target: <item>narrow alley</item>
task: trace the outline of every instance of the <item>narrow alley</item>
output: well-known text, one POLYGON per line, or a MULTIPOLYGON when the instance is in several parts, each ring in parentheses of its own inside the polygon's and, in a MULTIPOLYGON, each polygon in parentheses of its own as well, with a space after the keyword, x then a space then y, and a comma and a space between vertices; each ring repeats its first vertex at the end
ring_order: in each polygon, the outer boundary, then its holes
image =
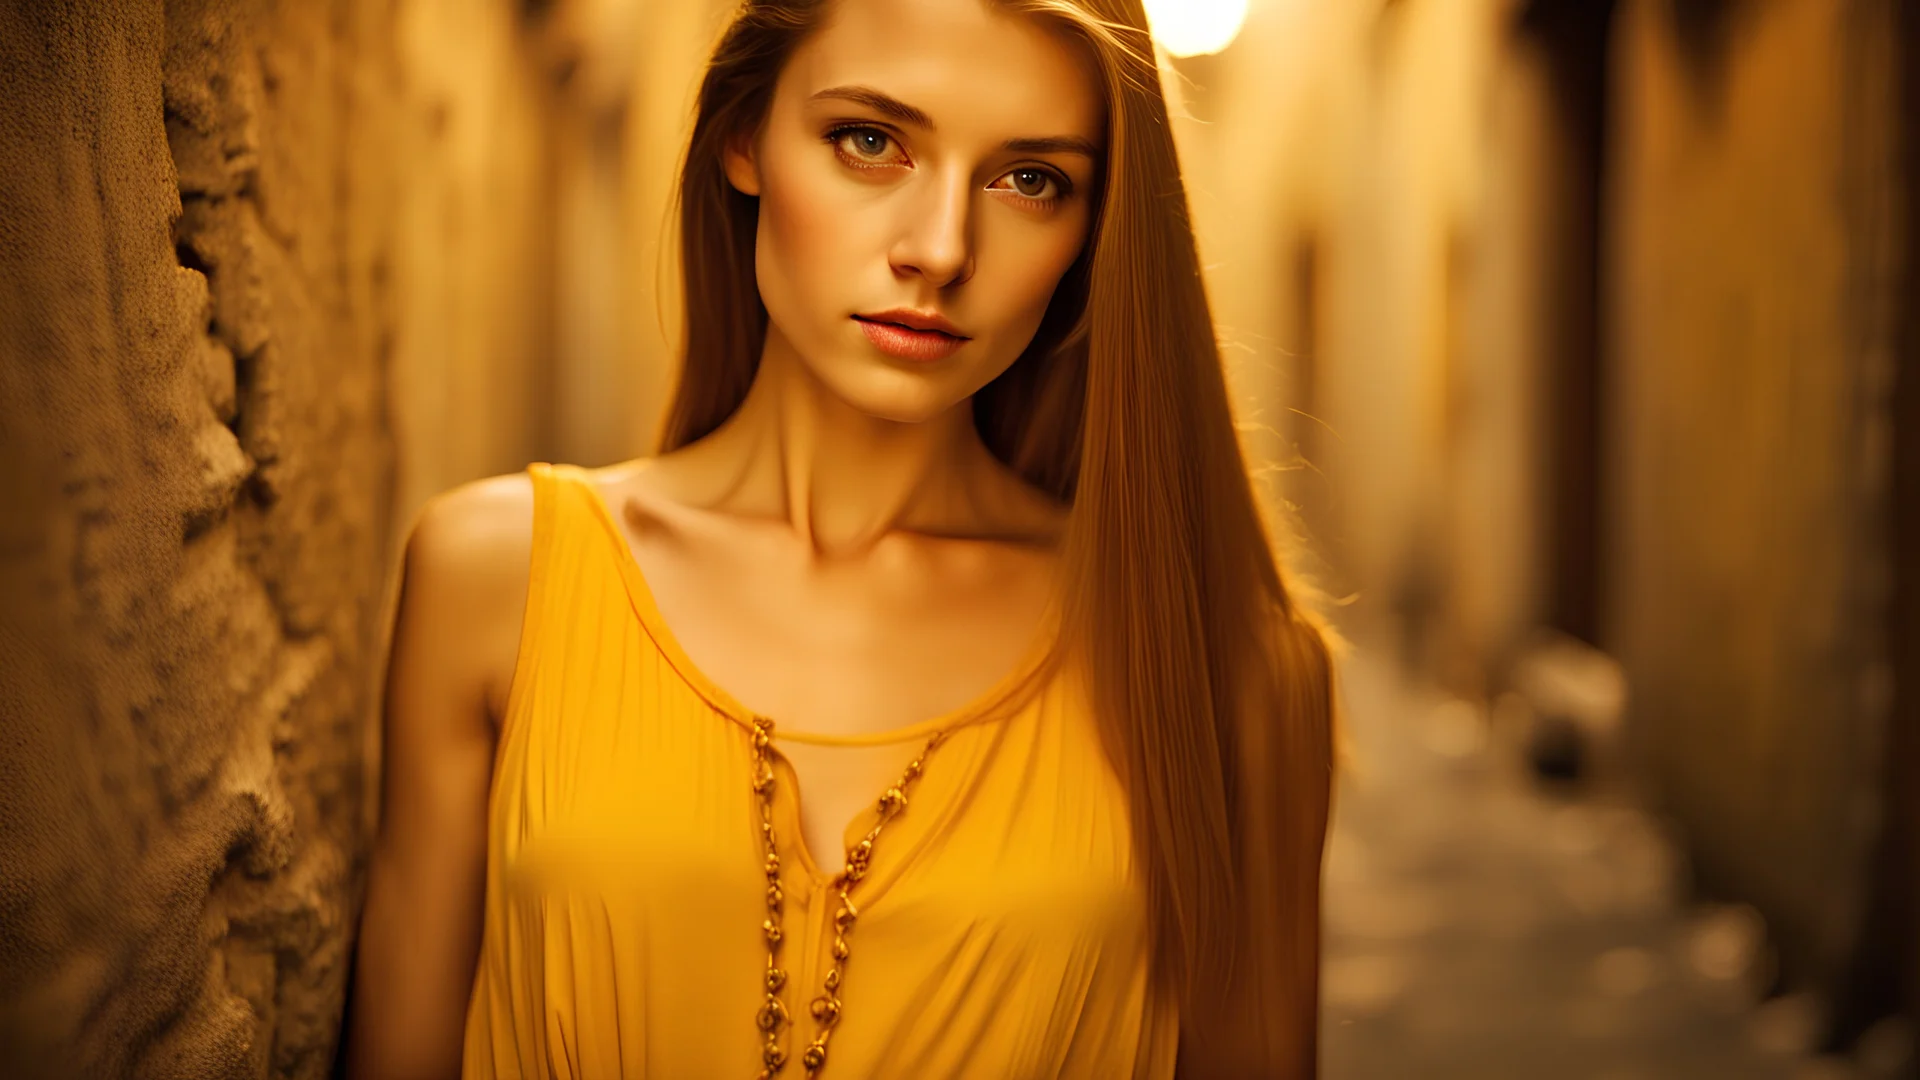
POLYGON ((1804 994, 1759 1001, 1767 960, 1762 927, 1752 910, 1736 905, 1686 905, 1685 862, 1659 826, 1623 791, 1584 792, 1538 781, 1527 766, 1518 725, 1487 721, 1458 699, 1402 681, 1379 656, 1364 651, 1347 663, 1343 682, 1354 762, 1341 790, 1328 856, 1323 975, 1326 1080, 1855 1080, 1896 1075, 1909 1049, 1891 1026, 1865 1041, 1853 1057, 1812 1055, 1818 1007, 1804 994))

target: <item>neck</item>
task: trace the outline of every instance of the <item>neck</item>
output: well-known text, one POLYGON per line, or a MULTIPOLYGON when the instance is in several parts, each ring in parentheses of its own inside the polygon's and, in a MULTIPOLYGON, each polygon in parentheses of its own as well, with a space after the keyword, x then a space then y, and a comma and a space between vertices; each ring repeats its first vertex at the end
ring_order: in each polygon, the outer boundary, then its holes
POLYGON ((872 416, 849 404, 816 377, 778 332, 771 328, 756 376, 741 407, 707 439, 709 460, 730 479, 724 501, 733 512, 784 519, 817 555, 838 559, 865 555, 890 532, 901 530, 938 534, 968 534, 979 521, 977 496, 993 463, 974 427, 967 400, 923 422, 899 422, 872 416))

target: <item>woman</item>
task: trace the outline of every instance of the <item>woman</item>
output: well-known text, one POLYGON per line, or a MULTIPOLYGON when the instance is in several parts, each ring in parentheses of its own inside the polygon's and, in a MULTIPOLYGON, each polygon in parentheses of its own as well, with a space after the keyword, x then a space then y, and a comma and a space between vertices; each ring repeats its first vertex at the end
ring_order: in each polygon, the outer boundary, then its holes
POLYGON ((748 0, 708 67, 680 190, 688 356, 658 457, 602 470, 544 466, 463 487, 432 502, 410 536, 389 680, 383 813, 360 936, 349 1062, 355 1076, 950 1077, 1313 1076, 1320 866, 1330 793, 1332 709, 1326 639, 1282 584, 1235 439, 1162 96, 1137 0, 748 0))

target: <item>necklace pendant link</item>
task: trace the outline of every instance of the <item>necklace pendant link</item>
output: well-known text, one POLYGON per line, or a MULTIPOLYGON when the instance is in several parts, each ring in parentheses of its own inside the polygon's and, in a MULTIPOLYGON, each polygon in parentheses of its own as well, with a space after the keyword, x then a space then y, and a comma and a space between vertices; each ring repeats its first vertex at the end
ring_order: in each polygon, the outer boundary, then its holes
MULTIPOLYGON (((774 1080, 788 1059, 780 1044, 780 1032, 789 1026, 787 1009, 780 996, 788 973, 778 965, 778 953, 784 937, 782 926, 784 890, 780 877, 781 863, 773 830, 775 778, 770 756, 773 721, 755 716, 750 742, 752 761, 751 786, 759 810, 767 916, 761 925, 768 955, 764 978, 766 997, 756 1016, 756 1026, 763 1035, 761 1080, 774 1080)), ((814 1077, 826 1064, 828 1041, 844 1011, 839 993, 850 948, 847 939, 860 915, 850 890, 865 877, 870 867, 874 842, 886 824, 906 809, 909 791, 922 772, 924 758, 944 737, 937 732, 904 771, 898 783, 887 789, 877 802, 879 821, 847 852, 845 868, 830 881, 840 903, 833 916, 832 964, 824 979, 824 993, 812 1000, 809 1010, 816 1023, 816 1034, 800 1057, 808 1078, 814 1077)))

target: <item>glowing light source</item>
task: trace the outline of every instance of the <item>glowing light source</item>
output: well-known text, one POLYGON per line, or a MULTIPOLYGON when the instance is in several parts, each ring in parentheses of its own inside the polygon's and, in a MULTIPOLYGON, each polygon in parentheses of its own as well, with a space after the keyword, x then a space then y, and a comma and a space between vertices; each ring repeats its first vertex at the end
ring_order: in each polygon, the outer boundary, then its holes
POLYGON ((1145 7, 1152 33, 1174 58, 1216 53, 1224 49, 1234 39, 1244 22, 1248 7, 1247 0, 1145 0, 1145 7))

